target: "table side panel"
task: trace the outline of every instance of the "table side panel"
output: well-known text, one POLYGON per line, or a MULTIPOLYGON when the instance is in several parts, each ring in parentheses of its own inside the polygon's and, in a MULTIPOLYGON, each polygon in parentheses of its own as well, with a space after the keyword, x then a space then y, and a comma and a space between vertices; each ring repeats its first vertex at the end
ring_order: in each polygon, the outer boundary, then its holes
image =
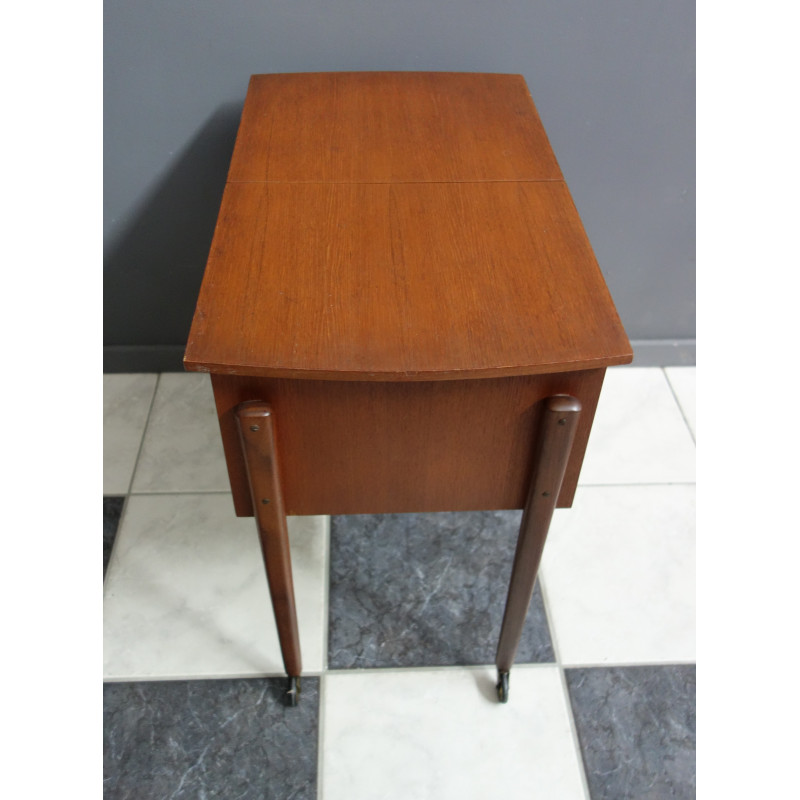
POLYGON ((605 372, 604 368, 566 373, 461 381, 435 381, 406 383, 296 380, 224 375, 211 376, 237 516, 253 515, 233 409, 245 400, 262 400, 272 404, 286 510, 290 515, 424 512, 523 508, 529 483, 542 400, 554 394, 568 393, 578 398, 584 406, 558 504, 559 508, 571 506, 605 372))

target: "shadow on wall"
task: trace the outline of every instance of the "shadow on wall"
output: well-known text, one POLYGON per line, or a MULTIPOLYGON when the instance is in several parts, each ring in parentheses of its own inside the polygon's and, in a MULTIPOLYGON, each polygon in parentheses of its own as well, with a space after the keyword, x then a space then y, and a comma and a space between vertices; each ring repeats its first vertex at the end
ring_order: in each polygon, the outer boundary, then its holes
POLYGON ((187 337, 211 242, 241 113, 241 104, 222 105, 204 124, 151 195, 146 198, 120 233, 107 243, 104 262, 104 339, 107 346, 148 346, 173 343, 182 349, 187 337))

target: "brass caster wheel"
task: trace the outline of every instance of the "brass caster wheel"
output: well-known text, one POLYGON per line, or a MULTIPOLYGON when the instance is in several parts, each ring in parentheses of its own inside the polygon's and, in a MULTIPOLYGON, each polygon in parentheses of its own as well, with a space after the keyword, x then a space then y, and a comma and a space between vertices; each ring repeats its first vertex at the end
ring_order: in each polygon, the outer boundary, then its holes
POLYGON ((500 703, 508 703, 509 685, 509 672, 498 672, 498 682, 496 686, 498 697, 500 703))
POLYGON ((287 705, 292 707, 297 706, 299 700, 300 688, 300 678, 298 677, 290 676, 288 680, 288 685, 286 695, 286 699, 287 705))

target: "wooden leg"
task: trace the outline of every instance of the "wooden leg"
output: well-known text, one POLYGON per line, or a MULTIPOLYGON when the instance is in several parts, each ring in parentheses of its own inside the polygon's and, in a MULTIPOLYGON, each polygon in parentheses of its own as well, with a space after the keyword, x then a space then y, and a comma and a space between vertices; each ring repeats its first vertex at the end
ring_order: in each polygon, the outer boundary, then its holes
POLYGON ((532 595, 545 541, 568 461, 581 408, 580 400, 567 395, 556 395, 545 400, 543 414, 539 430, 539 445, 528 496, 522 519, 496 657, 498 672, 497 692, 501 702, 507 702, 509 673, 514 660, 532 595))
POLYGON ((269 404, 259 401, 241 403, 236 409, 236 417, 263 557, 265 564, 284 664, 289 678, 289 704, 296 705, 301 669, 301 659, 287 527, 276 455, 274 421, 269 404))

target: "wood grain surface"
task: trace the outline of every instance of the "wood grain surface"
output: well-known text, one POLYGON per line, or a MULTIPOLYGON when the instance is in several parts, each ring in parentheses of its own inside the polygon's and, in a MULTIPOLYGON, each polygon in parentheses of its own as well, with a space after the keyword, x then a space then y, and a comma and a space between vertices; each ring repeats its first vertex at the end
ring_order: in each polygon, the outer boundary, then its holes
POLYGON ((602 367, 629 362, 633 354, 525 83, 521 76, 454 73, 328 73, 252 77, 226 188, 185 356, 187 370, 328 380, 414 381, 507 376, 602 367))
POLYGON ((358 184, 228 184, 186 352, 186 367, 224 373, 345 380, 416 380, 527 374, 607 366, 630 361, 631 350, 565 184, 549 182, 358 184))
POLYGON ((561 179, 561 173, 522 76, 467 73, 362 72, 255 75, 251 78, 229 174, 230 181, 402 182, 413 181, 540 180, 561 179))
POLYGON ((604 369, 543 375, 466 381, 394 382, 318 381, 211 375, 236 512, 240 517, 253 514, 245 467, 236 429, 235 409, 242 401, 267 401, 272 409, 286 514, 294 515, 421 512, 523 508, 527 495, 539 433, 543 402, 552 395, 567 394, 577 397, 583 407, 557 506, 571 506, 605 371, 604 369))

